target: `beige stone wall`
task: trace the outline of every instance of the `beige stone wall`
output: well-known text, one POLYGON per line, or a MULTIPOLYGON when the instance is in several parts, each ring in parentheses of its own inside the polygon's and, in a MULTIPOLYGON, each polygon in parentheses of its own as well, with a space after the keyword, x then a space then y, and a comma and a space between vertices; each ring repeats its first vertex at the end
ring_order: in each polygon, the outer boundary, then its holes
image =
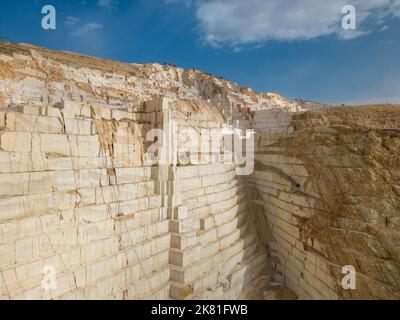
MULTIPOLYGON (((185 128, 200 129, 220 128, 225 122, 217 109, 205 104, 203 109, 192 109, 199 105, 183 101, 172 104, 163 99, 146 102, 136 113, 107 109, 76 102, 65 102, 54 107, 22 107, 5 109, 0 114, 1 123, 0 140, 0 294, 3 299, 208 299, 249 298, 254 292, 247 289, 251 282, 266 283, 268 279, 266 274, 267 256, 246 218, 247 206, 244 189, 237 178, 234 164, 203 164, 182 166, 171 164, 148 165, 146 161, 145 151, 153 141, 145 141, 148 130, 153 128, 166 129, 169 121, 176 123, 179 131, 185 128), (54 267, 56 288, 48 291, 42 285, 49 269, 54 267)), ((192 149, 204 163, 208 159, 195 144, 192 149)), ((185 143, 185 135, 176 141, 179 151, 185 143)), ((172 147, 167 140, 160 153, 165 154, 172 147)))
MULTIPOLYGON (((244 290, 257 281, 265 281, 267 259, 265 250, 260 246, 256 232, 249 222, 245 189, 236 176, 235 165, 218 164, 210 165, 188 166, 178 168, 179 189, 182 199, 182 216, 172 222, 174 226, 172 237, 172 259, 171 279, 176 282, 171 285, 171 294, 172 298, 229 299, 237 299, 242 294, 246 297, 244 290)), ((253 291, 258 287, 254 284, 253 291)))
POLYGON ((263 297, 260 289, 268 283, 270 276, 267 272, 267 252, 260 243, 258 236, 249 216, 245 187, 236 174, 236 166, 220 155, 224 148, 223 139, 219 148, 213 144, 213 133, 220 132, 225 125, 225 121, 218 109, 205 103, 180 102, 172 103, 172 119, 177 127, 177 153, 189 152, 191 161, 185 164, 179 163, 175 170, 176 193, 179 197, 179 205, 175 210, 171 223, 171 298, 180 299, 229 299, 263 297))
POLYGON ((152 177, 152 169, 143 165, 142 158, 143 137, 142 133, 146 125, 140 124, 143 115, 97 108, 68 102, 58 108, 20 108, 1 112, 0 153, 0 285, 1 298, 30 299, 50 298, 55 299, 116 299, 169 298, 169 257, 170 237, 167 210, 161 206, 161 196, 155 192, 155 183, 152 177), (45 266, 55 266, 57 290, 44 291, 42 287, 43 271, 45 266))
POLYGON ((292 129, 290 128, 293 112, 289 112, 288 110, 276 108, 271 109, 255 111, 251 123, 252 127, 258 132, 279 133, 285 133, 292 129))
POLYGON ((336 289, 325 258, 321 252, 317 240, 310 243, 304 243, 301 233, 301 225, 303 221, 313 216, 318 206, 313 196, 302 191, 308 188, 309 174, 302 160, 286 154, 286 148, 276 146, 276 143, 287 138, 291 138, 289 134, 265 134, 257 135, 258 150, 255 158, 257 162, 256 169, 252 176, 251 182, 255 186, 261 200, 268 228, 265 232, 270 232, 272 236, 267 240, 271 256, 276 258, 276 268, 285 278, 285 284, 295 292, 299 299, 337 299, 336 289))
POLYGON ((285 282, 302 299, 355 299, 398 299, 400 295, 400 269, 398 247, 400 231, 398 221, 400 209, 399 180, 400 149, 399 138, 399 108, 395 106, 334 108, 294 115, 292 121, 293 133, 272 134, 268 133, 258 134, 257 141, 256 169, 250 181, 259 194, 258 203, 262 204, 268 229, 263 228, 273 236, 266 239, 273 255, 277 257, 276 267, 285 277, 285 282), (343 277, 342 268, 348 265, 353 266, 357 273, 356 290, 344 290, 341 284, 343 277))

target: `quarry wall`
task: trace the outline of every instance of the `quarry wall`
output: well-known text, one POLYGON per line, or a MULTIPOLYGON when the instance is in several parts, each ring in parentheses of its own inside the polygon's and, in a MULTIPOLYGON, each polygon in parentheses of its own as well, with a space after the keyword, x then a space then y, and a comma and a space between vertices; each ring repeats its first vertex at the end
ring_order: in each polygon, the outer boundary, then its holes
POLYGON ((180 127, 203 128, 218 127, 224 122, 213 116, 216 110, 191 116, 189 123, 179 117, 186 108, 192 108, 193 104, 180 103, 175 111, 165 99, 145 103, 142 109, 135 113, 100 108, 81 103, 65 102, 54 107, 23 107, 4 109, 0 114, 2 121, 0 140, 1 185, 0 190, 0 238, 1 298, 24 299, 150 299, 231 298, 246 297, 245 287, 251 282, 263 276, 267 261, 266 251, 258 245, 257 233, 250 232, 246 217, 246 201, 232 164, 202 164, 202 160, 194 166, 146 165, 145 152, 151 141, 145 139, 149 128, 162 128, 166 131, 165 123, 176 120, 180 127), (42 281, 50 269, 54 271, 56 287, 46 291, 42 281))
POLYGON ((398 219, 400 201, 399 194, 399 164, 400 158, 399 121, 400 109, 395 106, 351 107, 335 108, 292 115, 289 133, 260 133, 257 138, 256 169, 249 183, 256 188, 253 199, 264 211, 266 219, 265 224, 271 234, 266 240, 271 250, 271 255, 277 257, 277 268, 285 277, 285 282, 301 299, 398 299, 400 294, 398 281, 400 268, 398 256, 399 232, 398 219), (355 290, 345 290, 342 286, 342 268, 349 265, 355 268, 357 276, 355 290))
POLYGON ((160 195, 155 192, 155 183, 152 179, 152 168, 144 166, 141 155, 143 125, 133 122, 134 114, 115 110, 104 110, 72 103, 66 103, 57 108, 24 108, 0 113, 5 121, 1 133, 1 216, 0 221, 2 283, 1 296, 19 299, 61 298, 111 298, 115 299, 152 297, 165 298, 169 296, 169 253, 170 239, 167 209, 162 207, 160 195), (46 266, 54 267, 57 285, 55 290, 44 291, 42 283, 46 266))

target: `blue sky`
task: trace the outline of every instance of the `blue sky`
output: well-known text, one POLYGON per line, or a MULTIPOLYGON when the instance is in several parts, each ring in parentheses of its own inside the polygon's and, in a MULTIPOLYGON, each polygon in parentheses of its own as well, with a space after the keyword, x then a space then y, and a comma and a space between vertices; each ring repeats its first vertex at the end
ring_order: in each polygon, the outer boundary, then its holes
POLYGON ((187 68, 196 68, 253 88, 258 91, 277 92, 289 98, 297 98, 332 103, 351 103, 400 102, 400 0, 168 0, 71 0, 67 1, 33 0, 2 0, 0 15, 0 37, 7 37, 16 42, 24 42, 59 50, 66 50, 128 62, 142 63, 151 62, 170 63, 187 68), (357 11, 357 31, 341 29, 342 7, 346 4, 353 4, 357 11), (45 30, 41 28, 42 7, 49 4, 57 9, 57 30, 45 30))

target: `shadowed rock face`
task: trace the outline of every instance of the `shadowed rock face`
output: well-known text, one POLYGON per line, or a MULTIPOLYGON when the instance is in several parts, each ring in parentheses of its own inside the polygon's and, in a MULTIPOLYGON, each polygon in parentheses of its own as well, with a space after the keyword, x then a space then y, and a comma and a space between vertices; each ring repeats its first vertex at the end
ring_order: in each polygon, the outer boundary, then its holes
POLYGON ((259 141, 260 150, 256 158, 262 164, 252 177, 264 196, 266 212, 272 226, 272 234, 276 236, 271 246, 280 260, 282 273, 286 275, 291 286, 300 297, 331 298, 380 299, 396 299, 400 297, 399 230, 400 196, 399 189, 400 173, 400 106, 367 106, 359 107, 333 108, 293 115, 291 126, 295 129, 292 133, 278 135, 260 134, 259 141), (347 265, 354 266, 357 272, 356 290, 343 290, 341 285, 343 277, 342 268, 347 265), (288 187, 284 189, 280 181, 285 175, 288 187), (268 189, 262 183, 269 180, 268 189))
MULTIPOLYGON (((141 65, 121 63, 30 46, 0 43, 0 271, 0 296, 5 298, 156 299, 198 299, 213 298, 284 299, 297 297, 301 299, 400 299, 400 107, 391 105, 328 108, 318 104, 288 100, 276 94, 262 94, 196 70, 186 70, 173 66, 154 64, 141 65), (146 166, 144 155, 150 143, 144 139, 149 129, 165 127, 168 119, 175 121, 179 129, 218 129, 237 121, 239 127, 256 129, 255 170, 251 176, 237 178, 234 166, 222 164, 190 164, 177 166, 146 166), (50 294, 41 288, 42 268, 46 265, 56 266, 58 289, 50 294), (355 290, 344 290, 342 286, 342 267, 352 265, 357 273, 355 290)), ((202 159, 207 155, 194 144, 190 150, 202 159)), ((182 133, 177 141, 178 149, 188 142, 189 138, 182 133)))
POLYGON ((301 226, 304 243, 317 239, 321 244, 321 249, 329 261, 332 274, 340 284, 343 277, 340 266, 353 265, 359 273, 357 279, 357 289, 349 291, 336 287, 341 298, 355 298, 400 299, 400 293, 400 181, 400 108, 395 106, 341 108, 305 115, 307 129, 301 129, 302 115, 294 118, 295 127, 298 122, 299 129, 292 141, 288 142, 288 149, 297 157, 303 159, 315 190, 318 194, 320 210, 301 226))

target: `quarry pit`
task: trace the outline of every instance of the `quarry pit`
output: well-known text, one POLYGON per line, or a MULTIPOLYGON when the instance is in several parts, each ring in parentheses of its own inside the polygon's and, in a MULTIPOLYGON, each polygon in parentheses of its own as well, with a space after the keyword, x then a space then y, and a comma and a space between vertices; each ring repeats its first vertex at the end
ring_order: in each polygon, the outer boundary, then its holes
MULTIPOLYGON (((143 65, 122 63, 65 52, 57 52, 29 45, 0 42, 0 299, 112 299, 119 300, 150 299, 262 299, 269 300, 292 299, 400 299, 400 105, 387 105, 334 107, 310 102, 288 100, 277 94, 255 92, 251 89, 197 70, 186 70, 170 65, 149 64, 143 65), (218 149, 202 148, 188 136, 187 132, 209 132, 228 129, 254 131, 254 166, 250 175, 238 175, 236 163, 227 163, 219 156, 227 144, 218 149), (175 125, 174 143, 163 143, 161 153, 183 151, 190 159, 185 163, 149 164, 145 156, 154 141, 148 140, 148 131, 167 128, 172 121, 175 125), (352 265, 356 271, 356 289, 343 288, 343 269, 352 265), (49 274, 55 276, 57 286, 49 289, 42 283, 49 274)), ((209 142, 213 135, 199 134, 200 138, 209 142)))

